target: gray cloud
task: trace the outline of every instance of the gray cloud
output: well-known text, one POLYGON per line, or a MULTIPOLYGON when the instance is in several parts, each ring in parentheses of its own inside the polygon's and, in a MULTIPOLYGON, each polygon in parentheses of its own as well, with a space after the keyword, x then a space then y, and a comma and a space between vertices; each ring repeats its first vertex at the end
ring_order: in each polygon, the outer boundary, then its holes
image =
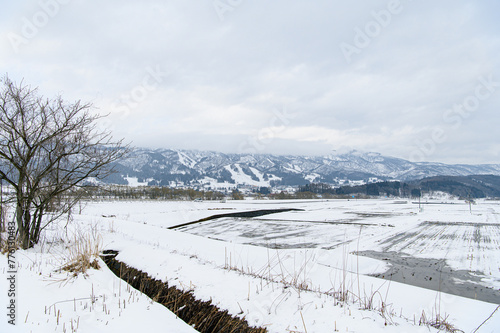
POLYGON ((448 112, 474 94, 481 79, 492 77, 493 82, 500 82, 500 24, 495 16, 500 6, 494 1, 370 1, 346 2, 321 0, 310 3, 299 1, 153 1, 121 1, 44 0, 7 4, 0 15, 0 69, 16 81, 23 78, 47 95, 62 93, 66 99, 92 101, 102 113, 111 113, 103 126, 111 127, 115 134, 141 146, 192 148, 238 152, 251 141, 258 153, 319 154, 346 148, 374 151, 399 157, 456 163, 498 163, 500 157, 496 126, 499 122, 500 86, 495 86, 488 97, 480 100, 476 108, 466 116, 448 112), (284 108, 295 117, 279 122, 273 110, 284 108), (438 141, 432 136, 437 129, 444 134, 438 141), (355 51, 346 57, 345 44, 355 51), (223 12, 213 4, 228 4, 223 12))

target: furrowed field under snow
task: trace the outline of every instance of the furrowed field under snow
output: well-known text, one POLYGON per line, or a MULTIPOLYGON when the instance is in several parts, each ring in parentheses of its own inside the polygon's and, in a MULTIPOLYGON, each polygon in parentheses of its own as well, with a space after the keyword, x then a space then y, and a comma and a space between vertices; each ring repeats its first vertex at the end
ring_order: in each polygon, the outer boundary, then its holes
MULTIPOLYGON (((8 326, 6 318, 1 322, 0 332, 133 332, 147 328, 152 332, 191 332, 195 331, 165 308, 155 303, 114 276, 99 258, 99 268, 74 277, 66 271, 58 271, 68 260, 68 253, 75 245, 75 235, 83 235, 88 241, 101 244, 100 249, 120 251, 117 259, 181 289, 192 290, 197 298, 211 301, 232 314, 246 319, 252 325, 265 327, 271 332, 436 332, 446 327, 471 332, 500 332, 500 310, 494 313, 500 301, 500 202, 483 200, 472 206, 457 200, 430 200, 420 206, 405 200, 378 199, 374 200, 245 201, 205 202, 145 201, 89 202, 80 214, 74 211, 71 221, 63 220, 49 228, 41 245, 32 250, 15 252, 18 265, 17 327, 8 326), (255 218, 225 217, 173 229, 167 228, 215 215, 254 210, 292 208, 301 210, 271 214, 255 218)), ((7 276, 7 257, 1 256, 0 269, 7 276)), ((5 276, 0 282, 1 290, 8 290, 5 276)))

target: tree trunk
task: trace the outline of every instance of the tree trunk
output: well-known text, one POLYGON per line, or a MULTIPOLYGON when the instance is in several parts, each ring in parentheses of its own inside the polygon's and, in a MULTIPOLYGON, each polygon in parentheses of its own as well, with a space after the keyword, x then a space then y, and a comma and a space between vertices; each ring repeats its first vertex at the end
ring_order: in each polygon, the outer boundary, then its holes
POLYGON ((31 205, 25 197, 23 192, 19 191, 17 195, 16 216, 17 223, 18 229, 18 239, 21 245, 22 249, 26 249, 31 248, 34 244, 31 238, 31 220, 32 218, 30 208, 31 205))
MULTIPOLYGON (((29 227, 29 223, 25 224, 26 213, 23 208, 21 203, 17 203, 16 213, 16 217, 18 229, 18 238, 21 244, 22 249, 27 249, 31 246, 29 246, 30 242, 29 240, 30 236, 29 227)), ((29 211, 28 213, 28 218, 29 216, 29 211)))
POLYGON ((40 236, 41 228, 41 224, 43 216, 43 208, 39 207, 35 212, 33 218, 32 216, 34 223, 34 227, 31 231, 32 235, 31 238, 31 242, 34 244, 38 243, 40 236))

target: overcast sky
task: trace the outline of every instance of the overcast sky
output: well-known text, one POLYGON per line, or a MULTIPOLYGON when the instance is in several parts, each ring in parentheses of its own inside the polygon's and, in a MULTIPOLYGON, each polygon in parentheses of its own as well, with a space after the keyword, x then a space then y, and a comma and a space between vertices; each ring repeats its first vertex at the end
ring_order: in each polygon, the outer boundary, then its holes
POLYGON ((179 148, 235 152, 313 155, 352 150, 369 151, 416 161, 435 161, 449 163, 500 163, 500 3, 496 0, 474 1, 399 1, 199 0, 123 1, 43 0, 4 2, 0 14, 0 73, 17 82, 23 79, 49 98, 61 93, 67 101, 81 100, 93 103, 100 113, 109 115, 101 125, 112 130, 115 137, 124 138, 135 146, 159 148, 179 148))

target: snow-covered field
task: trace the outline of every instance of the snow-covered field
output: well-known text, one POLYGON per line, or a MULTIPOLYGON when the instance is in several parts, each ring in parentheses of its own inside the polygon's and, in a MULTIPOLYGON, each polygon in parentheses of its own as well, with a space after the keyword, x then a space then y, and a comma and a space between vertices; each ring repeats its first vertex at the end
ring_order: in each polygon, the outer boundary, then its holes
MULTIPOLYGON (((82 213, 75 212, 66 230, 66 220, 49 228, 41 245, 31 250, 17 252, 17 330, 7 323, 7 317, 0 323, 0 332, 132 332, 147 329, 152 332, 190 332, 195 331, 166 309, 129 287, 113 275, 101 260, 100 267, 74 277, 70 273, 57 271, 68 259, 67 251, 74 245, 74 233, 100 240, 102 250, 109 249, 120 251, 117 259, 183 289, 193 289, 197 298, 212 301, 221 308, 248 320, 251 325, 266 327, 269 332, 432 332, 439 330, 418 323, 422 321, 432 322, 439 318, 465 332, 483 332, 500 332, 500 310, 492 315, 500 302, 496 296, 500 288, 500 202, 483 200, 470 208, 463 201, 435 200, 420 206, 404 200, 258 201, 254 200, 217 202, 129 201, 88 203, 82 213), (279 213, 253 218, 221 218, 171 230, 166 228, 218 214, 273 208, 294 208, 303 210, 279 213), (408 266, 391 279, 385 272, 395 262, 408 266), (445 279, 437 290, 419 287, 431 284, 431 277, 445 279), (422 268, 426 263, 439 264, 434 268, 422 268), (489 295, 489 302, 474 299, 489 295)), ((8 290, 7 258, 0 257, 1 289, 8 290)), ((4 305, 9 300, 4 292, 4 305)))

